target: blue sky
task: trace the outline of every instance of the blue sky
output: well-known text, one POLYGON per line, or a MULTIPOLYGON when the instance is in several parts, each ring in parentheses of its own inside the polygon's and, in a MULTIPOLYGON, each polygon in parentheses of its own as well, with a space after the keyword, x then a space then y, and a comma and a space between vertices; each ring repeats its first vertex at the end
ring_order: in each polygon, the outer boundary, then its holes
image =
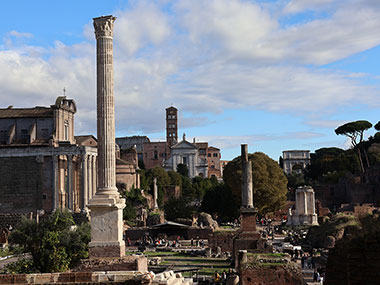
MULTIPOLYGON (((1 108, 12 104, 16 107, 50 106, 65 86, 68 96, 77 102, 76 134, 96 134, 95 45, 92 23, 92 17, 111 14, 118 17, 115 23, 114 49, 116 118, 117 136, 146 135, 153 140, 164 140, 165 118, 164 109, 172 104, 179 109, 179 137, 185 132, 188 140, 206 141, 222 150, 222 158, 231 159, 240 154, 240 143, 249 143, 249 152, 262 151, 277 160, 283 150, 298 149, 315 149, 331 146, 346 148, 350 146, 345 137, 335 136, 334 129, 345 122, 364 119, 376 124, 380 119, 379 71, 380 47, 380 1, 364 0, 280 0, 263 1, 231 0, 85 1, 20 0, 1 3, 3 13, 0 28, 0 90, 1 108)), ((372 128, 367 135, 375 133, 372 128)))

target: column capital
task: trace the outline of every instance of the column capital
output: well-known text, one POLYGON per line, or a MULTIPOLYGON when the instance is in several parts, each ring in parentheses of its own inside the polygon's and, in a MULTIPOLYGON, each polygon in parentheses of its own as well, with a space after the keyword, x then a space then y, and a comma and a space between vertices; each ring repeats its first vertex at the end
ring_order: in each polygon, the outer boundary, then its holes
POLYGON ((105 16, 94 18, 93 19, 93 23, 95 31, 95 35, 96 39, 100 38, 101 37, 113 37, 113 34, 114 22, 117 18, 109 14, 109 16, 105 16))

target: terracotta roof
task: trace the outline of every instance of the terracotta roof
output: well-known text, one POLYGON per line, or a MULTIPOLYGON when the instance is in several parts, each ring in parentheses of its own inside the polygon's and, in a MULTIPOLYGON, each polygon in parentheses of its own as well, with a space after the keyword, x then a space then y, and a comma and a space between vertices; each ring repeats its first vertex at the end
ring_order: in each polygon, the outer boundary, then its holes
POLYGON ((33 108, 19 108, 13 109, 15 108, 0 109, 0 118, 12 118, 33 117, 53 117, 53 111, 51 108, 45 107, 37 107, 33 108))
POLYGON ((92 135, 83 135, 81 136, 75 136, 75 138, 78 145, 79 143, 79 145, 86 141, 88 139, 92 138, 96 141, 98 140, 92 135))
POLYGON ((213 150, 219 150, 221 149, 211 146, 209 147, 208 148, 208 149, 213 150))

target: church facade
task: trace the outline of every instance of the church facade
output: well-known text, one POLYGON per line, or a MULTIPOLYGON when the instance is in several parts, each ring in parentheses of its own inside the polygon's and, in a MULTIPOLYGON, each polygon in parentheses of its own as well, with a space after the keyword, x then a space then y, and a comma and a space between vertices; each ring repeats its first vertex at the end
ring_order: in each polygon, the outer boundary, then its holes
POLYGON ((171 154, 169 159, 164 162, 164 166, 166 170, 171 170, 176 171, 179 164, 183 164, 187 166, 189 173, 189 177, 192 178, 198 176, 204 177, 208 177, 208 164, 207 159, 201 157, 199 153, 199 148, 194 144, 187 141, 184 134, 183 140, 175 144, 171 148, 171 154))

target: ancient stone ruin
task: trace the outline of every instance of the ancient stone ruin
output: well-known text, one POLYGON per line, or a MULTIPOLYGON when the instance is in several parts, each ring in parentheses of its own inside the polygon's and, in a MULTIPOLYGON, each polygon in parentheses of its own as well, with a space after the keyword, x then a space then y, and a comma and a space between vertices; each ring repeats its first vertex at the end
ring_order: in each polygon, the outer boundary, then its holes
POLYGON ((296 193, 296 209, 294 213, 289 208, 288 219, 287 225, 318 225, 318 221, 317 216, 315 209, 315 196, 313 188, 309 186, 302 186, 297 188, 296 193))
POLYGON ((123 222, 122 211, 125 206, 125 199, 121 199, 116 186, 116 179, 115 171, 116 167, 115 152, 115 133, 114 102, 113 61, 113 32, 114 22, 116 18, 112 16, 104 16, 93 19, 97 44, 97 125, 98 147, 98 185, 95 196, 89 202, 88 207, 91 212, 91 241, 89 245, 90 258, 107 257, 121 257, 125 255, 125 244, 123 238, 123 222))

